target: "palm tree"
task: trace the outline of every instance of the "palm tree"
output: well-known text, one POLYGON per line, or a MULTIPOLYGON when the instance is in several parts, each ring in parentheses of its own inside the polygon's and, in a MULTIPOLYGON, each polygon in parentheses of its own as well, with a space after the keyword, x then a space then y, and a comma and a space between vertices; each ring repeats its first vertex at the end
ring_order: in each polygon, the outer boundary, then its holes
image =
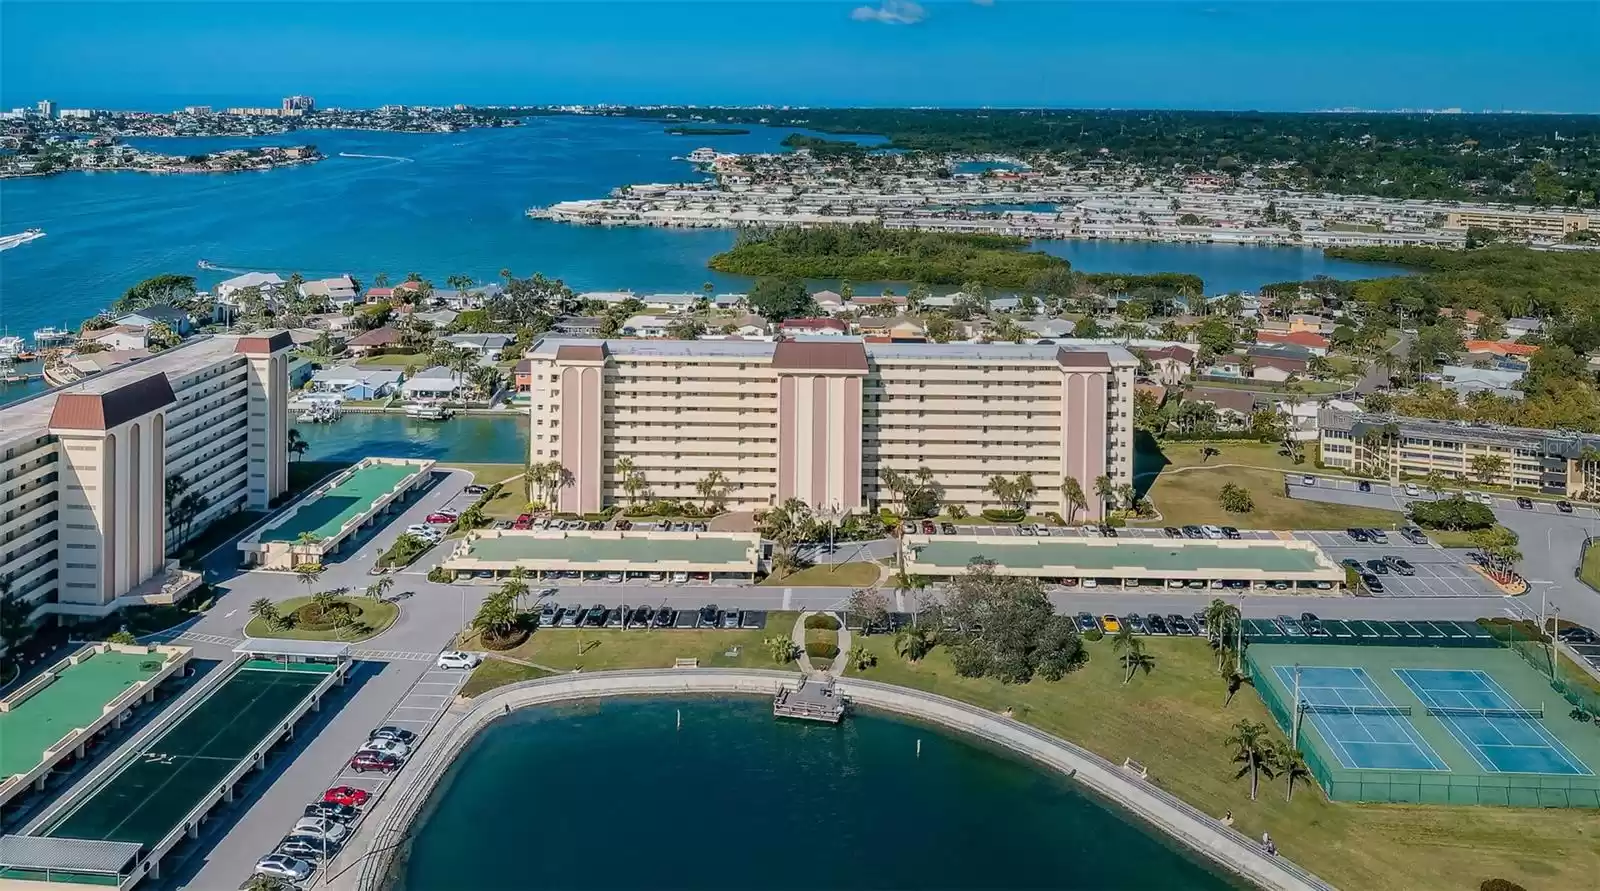
POLYGON ((1234 724, 1234 733, 1224 740, 1224 744, 1234 749, 1233 762, 1243 764, 1235 776, 1235 780, 1249 773, 1251 778, 1250 796, 1252 801, 1256 800, 1260 775, 1266 775, 1270 780, 1274 775, 1276 746, 1268 735, 1267 727, 1261 723, 1243 720, 1234 724))
POLYGON ((905 626, 896 633, 894 645, 897 654, 908 661, 918 662, 931 651, 935 643, 935 635, 932 629, 919 625, 905 626))
POLYGON ((249 608, 251 615, 267 624, 270 628, 277 628, 280 618, 276 605, 270 600, 264 597, 254 600, 249 608))
POLYGON ((503 638, 507 636, 515 629, 518 619, 517 615, 510 601, 503 596, 493 595, 485 599, 471 623, 473 628, 483 634, 503 638))
POLYGON ((785 664, 792 661, 798 656, 799 648, 790 636, 784 635, 764 638, 763 643, 776 664, 785 664))
POLYGON ((301 583, 309 590, 314 587, 324 572, 324 568, 320 562, 311 562, 298 564, 294 569, 301 583))
POLYGON ((378 601, 382 601, 385 597, 388 590, 394 585, 394 579, 389 576, 381 576, 378 580, 367 586, 365 590, 367 596, 372 599, 378 601))
POLYGON ((1125 685, 1130 682, 1135 672, 1141 667, 1148 674, 1153 666, 1153 658, 1144 653, 1142 641, 1133 634, 1131 626, 1123 622, 1112 642, 1113 651, 1122 653, 1121 659, 1126 670, 1126 674, 1123 683, 1125 685))
POLYGON ((526 574, 521 567, 517 567, 510 578, 504 582, 499 590, 499 595, 505 598, 515 606, 520 604, 521 599, 529 593, 529 586, 525 580, 526 574))
MULTIPOLYGON (((630 456, 621 456, 614 461, 614 474, 626 492, 628 483, 635 469, 635 462, 630 456)), ((630 506, 635 498, 634 493, 629 492, 630 506)))
POLYGON ((1302 752, 1285 744, 1278 749, 1276 756, 1276 769, 1287 778, 1286 801, 1291 801, 1296 777, 1309 777, 1310 773, 1302 752))
POLYGON ((847 654, 847 662, 855 671, 862 671, 876 664, 877 658, 875 654, 863 644, 855 643, 847 654))
POLYGON ((325 612, 329 610, 339 602, 336 594, 324 590, 311 596, 311 603, 317 606, 325 612))
POLYGON ((1062 494, 1066 502, 1068 512, 1067 525, 1075 525, 1075 519, 1080 510, 1086 510, 1088 506, 1087 499, 1080 482, 1076 477, 1068 476, 1063 479, 1061 486, 1062 494))
POLYGON ((1216 597, 1203 613, 1209 633, 1219 654, 1218 665, 1220 670, 1224 656, 1231 645, 1233 631, 1241 620, 1241 614, 1238 606, 1216 597))
POLYGON ((719 470, 712 470, 695 483, 695 489, 702 499, 702 507, 708 514, 711 510, 713 503, 723 500, 726 487, 726 476, 719 470))
POLYGON ((528 486, 527 495, 529 503, 537 500, 534 496, 535 490, 541 493, 544 491, 549 472, 548 466, 545 462, 535 463, 531 462, 525 465, 523 476, 524 482, 528 486))
POLYGON ((1094 486, 1102 505, 1116 503, 1116 488, 1108 475, 1101 475, 1096 478, 1094 486))
POLYGON ((309 444, 298 430, 294 428, 289 428, 287 435, 286 451, 297 459, 309 448, 309 444))

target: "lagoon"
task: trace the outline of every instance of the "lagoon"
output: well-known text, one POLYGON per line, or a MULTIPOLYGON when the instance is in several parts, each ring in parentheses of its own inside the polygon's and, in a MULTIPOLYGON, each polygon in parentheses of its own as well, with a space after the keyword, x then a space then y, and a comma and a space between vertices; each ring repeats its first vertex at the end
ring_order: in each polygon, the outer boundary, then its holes
POLYGON ((367 457, 422 458, 448 463, 499 464, 524 465, 528 459, 528 421, 526 415, 460 415, 447 421, 432 421, 409 418, 399 413, 351 413, 332 423, 293 423, 309 445, 304 460, 351 462, 367 457))
POLYGON ((619 699, 519 711, 493 724, 460 755, 420 817, 396 891, 494 891, 529 888, 608 889, 1129 889, 1212 891, 1236 887, 1144 827, 1085 794, 1060 775, 958 736, 886 715, 859 712, 837 727, 774 721, 766 700, 703 697, 672 700, 619 699))

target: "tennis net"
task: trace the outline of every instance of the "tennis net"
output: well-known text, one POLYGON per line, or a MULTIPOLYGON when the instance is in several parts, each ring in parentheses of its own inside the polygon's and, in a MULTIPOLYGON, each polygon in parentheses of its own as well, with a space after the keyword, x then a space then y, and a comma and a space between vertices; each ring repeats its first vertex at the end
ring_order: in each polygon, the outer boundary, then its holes
POLYGON ((1313 714, 1340 715, 1379 715, 1406 716, 1412 713, 1411 707, 1394 705, 1353 705, 1302 703, 1301 710, 1306 713, 1313 714))
POLYGON ((1510 718, 1542 719, 1545 711, 1541 708, 1536 709, 1506 708, 1482 709, 1456 707, 1427 707, 1427 714, 1436 716, 1455 717, 1510 718))

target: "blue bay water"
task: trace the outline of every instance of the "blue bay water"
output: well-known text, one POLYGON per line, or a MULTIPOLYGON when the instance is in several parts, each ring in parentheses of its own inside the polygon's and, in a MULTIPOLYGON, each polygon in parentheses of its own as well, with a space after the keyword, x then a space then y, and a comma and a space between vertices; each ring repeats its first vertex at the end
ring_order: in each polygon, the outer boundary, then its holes
POLYGON ((1220 891, 1236 886, 1201 866, 1149 830, 1085 795, 1060 775, 930 728, 872 712, 854 715, 838 728, 774 721, 767 701, 686 697, 678 700, 614 700, 520 711, 493 724, 459 756, 421 818, 396 891, 494 891, 535 888, 595 891, 614 889, 1091 889, 1095 891, 1220 891))
MULTIPOLYGON (((748 280, 706 270, 706 259, 733 243, 732 231, 581 227, 525 219, 526 207, 602 195, 624 183, 688 181, 701 176, 678 157, 703 144, 725 151, 772 151, 789 131, 757 126, 740 136, 672 136, 660 122, 598 117, 540 117, 521 127, 442 134, 312 131, 261 138, 143 139, 133 144, 172 153, 193 153, 250 145, 313 142, 331 157, 321 163, 264 172, 184 175, 101 173, 0 180, 0 233, 40 227, 47 237, 0 254, 0 328, 26 337, 43 325, 73 325, 107 305, 133 283, 161 272, 195 273, 204 287, 235 273, 196 270, 201 258, 232 270, 297 271, 309 277, 349 272, 369 283, 379 271, 398 279, 413 271, 441 281, 453 273, 494 280, 502 269, 564 278, 573 288, 696 291, 708 280, 725 290, 742 288, 748 280)), ((1088 271, 1193 272, 1203 276, 1211 293, 1320 274, 1343 278, 1390 274, 1386 268, 1327 260, 1316 250, 1098 242, 1041 242, 1040 247, 1088 271)))

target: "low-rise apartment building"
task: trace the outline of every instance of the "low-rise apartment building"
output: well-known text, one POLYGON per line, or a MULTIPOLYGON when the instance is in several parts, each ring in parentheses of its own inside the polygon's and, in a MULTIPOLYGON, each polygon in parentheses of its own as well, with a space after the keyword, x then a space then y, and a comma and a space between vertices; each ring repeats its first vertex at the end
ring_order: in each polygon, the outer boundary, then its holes
POLYGON ((1453 480, 1481 482, 1479 468, 1491 468, 1490 484, 1529 489, 1553 495, 1572 496, 1600 494, 1600 436, 1476 423, 1424 419, 1324 408, 1317 417, 1323 465, 1391 479, 1421 478, 1436 470, 1453 480), (1473 461, 1477 456, 1492 456, 1500 461, 1473 461))
POLYGON ((991 477, 1030 474, 1036 490, 1028 509, 1068 512, 1060 487, 1065 476, 1076 478, 1087 495, 1089 517, 1102 516, 1095 481, 1105 475, 1115 484, 1132 483, 1132 405, 1137 359, 1120 346, 1069 342, 1046 345, 865 343, 861 339, 834 336, 773 342, 543 339, 529 353, 531 388, 531 462, 560 461, 568 481, 558 489, 557 509, 590 513, 642 491, 655 498, 703 500, 695 485, 716 470, 724 478, 726 502, 733 509, 765 508, 795 496, 820 509, 856 510, 891 503, 882 473, 929 468, 946 501, 972 510, 1000 506, 987 487, 991 477), (640 480, 627 488, 619 462, 640 480))
POLYGON ((35 614, 98 616, 132 602, 130 596, 160 587, 168 569, 166 554, 218 518, 245 508, 262 510, 287 489, 287 378, 291 341, 286 332, 200 338, 163 353, 0 408, 0 578, 35 614), (204 499, 192 517, 169 516, 167 485, 173 478, 204 499))
POLYGON ((1569 233, 1599 227, 1589 214, 1527 209, 1499 209, 1479 207, 1449 212, 1446 216, 1445 228, 1460 230, 1479 228, 1495 230, 1521 236, 1558 240, 1569 233))

